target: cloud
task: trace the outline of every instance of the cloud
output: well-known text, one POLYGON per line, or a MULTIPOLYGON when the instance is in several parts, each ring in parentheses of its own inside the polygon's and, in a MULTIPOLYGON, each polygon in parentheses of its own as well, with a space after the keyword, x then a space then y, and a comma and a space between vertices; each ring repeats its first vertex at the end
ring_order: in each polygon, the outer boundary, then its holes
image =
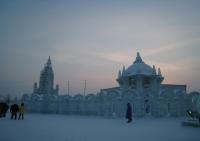
POLYGON ((153 61, 148 61, 147 64, 151 64, 156 66, 157 68, 161 68, 161 70, 165 70, 165 72, 170 71, 179 71, 183 69, 183 66, 176 64, 165 63, 153 61))
POLYGON ((126 63, 131 61, 132 59, 132 55, 131 57, 130 53, 124 52, 125 53, 117 52, 114 52, 110 53, 98 53, 97 55, 101 58, 107 59, 107 60, 119 63, 126 63))
POLYGON ((200 43, 200 38, 192 38, 194 39, 190 39, 179 41, 174 43, 168 44, 170 45, 163 46, 156 48, 150 48, 152 49, 146 48, 142 49, 142 53, 143 52, 145 56, 149 56, 156 55, 167 52, 168 51, 179 50, 177 49, 181 50, 179 49, 190 48, 191 46, 191 44, 198 43, 200 43))

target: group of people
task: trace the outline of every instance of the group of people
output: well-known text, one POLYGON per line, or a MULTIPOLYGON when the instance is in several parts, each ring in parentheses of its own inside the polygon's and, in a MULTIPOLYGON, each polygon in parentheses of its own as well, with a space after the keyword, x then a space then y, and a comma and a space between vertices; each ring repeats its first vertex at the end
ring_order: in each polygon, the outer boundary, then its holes
MULTIPOLYGON (((18 120, 22 119, 23 121, 24 117, 25 109, 24 103, 21 103, 21 104, 19 107, 18 104, 15 104, 11 105, 10 109, 11 115, 11 120, 14 119, 16 120, 18 116, 18 120), (18 115, 19 112, 19 117, 18 115)), ((6 117, 6 114, 9 108, 9 106, 5 103, 0 103, 0 117, 6 117)))
POLYGON ((11 119, 15 118, 14 119, 16 120, 17 119, 17 115, 19 112, 18 120, 22 119, 23 121, 24 117, 24 113, 25 111, 24 103, 20 103, 22 104, 19 106, 16 104, 11 105, 10 111, 11 113, 11 119))

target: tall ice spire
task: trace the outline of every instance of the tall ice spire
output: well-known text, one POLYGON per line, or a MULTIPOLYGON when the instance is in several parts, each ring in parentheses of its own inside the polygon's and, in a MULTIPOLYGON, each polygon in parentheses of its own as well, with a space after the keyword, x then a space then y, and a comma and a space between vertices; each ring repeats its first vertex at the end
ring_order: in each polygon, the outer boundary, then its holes
POLYGON ((157 75, 156 74, 156 69, 154 64, 153 66, 153 74, 157 75))
POLYGON ((159 69, 158 67, 158 75, 162 76, 161 71, 160 67, 159 69))
POLYGON ((122 75, 122 77, 125 73, 125 66, 123 66, 122 75))
POLYGON ((47 66, 51 66, 51 60, 50 55, 47 62, 47 66))
POLYGON ((121 70, 119 70, 118 74, 118 78, 122 77, 121 76, 121 70))
POLYGON ((53 94, 54 92, 54 74, 51 64, 51 62, 50 55, 45 65, 40 74, 39 87, 39 94, 53 94))

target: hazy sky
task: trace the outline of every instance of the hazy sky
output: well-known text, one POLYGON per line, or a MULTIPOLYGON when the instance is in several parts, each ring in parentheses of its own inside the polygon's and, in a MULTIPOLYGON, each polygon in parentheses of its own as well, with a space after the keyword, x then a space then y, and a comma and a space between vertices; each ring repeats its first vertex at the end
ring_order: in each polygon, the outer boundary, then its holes
POLYGON ((55 83, 59 83, 62 94, 66 93, 67 89, 66 85, 68 80, 70 81, 70 94, 83 93, 84 80, 87 80, 87 93, 95 93, 102 89, 117 86, 116 79, 119 70, 124 64, 127 68, 134 61, 137 51, 139 51, 144 61, 150 65, 155 65, 160 68, 165 78, 164 83, 187 84, 189 91, 197 90, 200 91, 200 16, 200 1, 186 0, 161 0, 157 1, 149 0, 144 1, 108 0, 90 0, 92 1, 80 0, 61 1, 33 0, 14 0, 10 1, 6 0, 0 0, 0 94, 20 95, 24 93, 32 93, 33 82, 38 82, 40 72, 50 55, 52 59, 52 63, 55 75, 55 83))

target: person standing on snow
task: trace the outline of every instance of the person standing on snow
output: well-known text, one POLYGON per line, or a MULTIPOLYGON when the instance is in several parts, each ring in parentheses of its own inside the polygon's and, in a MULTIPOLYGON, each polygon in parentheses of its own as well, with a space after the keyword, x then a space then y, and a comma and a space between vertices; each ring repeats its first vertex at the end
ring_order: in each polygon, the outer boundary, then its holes
POLYGON ((7 110, 9 109, 9 105, 8 107, 7 103, 0 103, 0 117, 6 117, 7 110))
POLYGON ((130 123, 132 120, 132 108, 130 103, 127 103, 127 108, 126 115, 126 119, 128 119, 127 123, 130 123))
POLYGON ((20 120, 21 116, 23 121, 24 118, 24 116, 25 108, 24 103, 21 103, 21 106, 19 108, 19 116, 18 120, 20 120))
POLYGON ((19 108, 17 104, 13 104, 10 109, 11 114, 11 118, 12 120, 14 116, 15 120, 17 119, 17 114, 19 110, 19 108))

